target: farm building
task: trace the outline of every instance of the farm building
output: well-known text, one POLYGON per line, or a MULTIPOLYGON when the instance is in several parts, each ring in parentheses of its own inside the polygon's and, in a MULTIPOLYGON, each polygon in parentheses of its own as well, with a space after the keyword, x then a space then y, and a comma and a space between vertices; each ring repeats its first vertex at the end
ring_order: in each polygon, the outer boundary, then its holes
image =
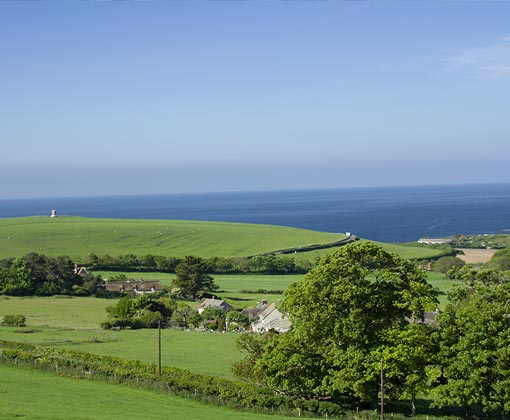
POLYGON ((225 312, 226 312, 233 309, 233 307, 229 304, 223 300, 217 299, 205 299, 198 308, 198 313, 201 314, 206 308, 210 307, 223 310, 225 312))
POLYGON ((291 324, 289 319, 282 314, 276 307, 274 303, 270 305, 258 315, 258 319, 251 325, 253 332, 262 334, 267 332, 273 329, 278 332, 285 332, 289 329, 291 324))
POLYGON ((137 294, 154 293, 162 290, 163 289, 162 285, 160 281, 146 281, 142 279, 139 281, 130 280, 124 281, 113 281, 106 283, 105 287, 106 291, 116 293, 122 293, 133 292, 137 294))
POLYGON ((263 300, 254 308, 247 308, 242 310, 241 313, 242 313, 247 316, 250 320, 258 317, 260 313, 262 313, 269 305, 267 300, 263 300))

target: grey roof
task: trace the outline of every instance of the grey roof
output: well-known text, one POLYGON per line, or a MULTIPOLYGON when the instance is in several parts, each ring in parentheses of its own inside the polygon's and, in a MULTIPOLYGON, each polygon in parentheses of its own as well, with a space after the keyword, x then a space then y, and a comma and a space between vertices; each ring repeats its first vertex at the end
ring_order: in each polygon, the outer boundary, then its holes
POLYGON ((123 292, 136 291, 142 292, 161 291, 163 288, 160 281, 143 280, 137 281, 126 280, 128 281, 111 281, 107 283, 105 287, 106 291, 115 292, 123 292))
POLYGON ((204 308, 209 307, 223 309, 232 308, 232 306, 223 300, 217 299, 206 299, 200 304, 199 308, 204 308))

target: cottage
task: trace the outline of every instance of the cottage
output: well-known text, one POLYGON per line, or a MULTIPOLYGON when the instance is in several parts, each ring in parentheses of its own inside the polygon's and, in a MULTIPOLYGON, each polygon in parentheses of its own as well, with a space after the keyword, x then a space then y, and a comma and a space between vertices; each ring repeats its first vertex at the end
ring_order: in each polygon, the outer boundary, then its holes
POLYGON ((87 268, 83 266, 78 266, 76 263, 73 271, 75 275, 76 274, 82 276, 86 276, 89 274, 87 268))
POLYGON ((232 306, 223 300, 219 299, 205 299, 202 303, 198 308, 198 313, 201 314, 205 309, 209 307, 223 310, 225 312, 232 310, 233 308, 232 306))
POLYGON ((105 284, 105 288, 107 292, 120 293, 124 293, 133 292, 136 294, 141 294, 158 292, 163 289, 162 285, 160 281, 146 281, 142 279, 139 281, 128 280, 126 281, 111 281, 105 284))
POLYGON ((269 305, 267 300, 263 300, 254 308, 247 308, 242 310, 241 313, 245 315, 251 320, 255 318, 258 318, 259 314, 263 312, 269 305))
POLYGON ((291 324, 287 317, 284 316, 276 307, 274 303, 270 305, 258 315, 258 320, 252 323, 252 331, 260 334, 268 332, 272 329, 278 332, 285 332, 289 329, 291 324))

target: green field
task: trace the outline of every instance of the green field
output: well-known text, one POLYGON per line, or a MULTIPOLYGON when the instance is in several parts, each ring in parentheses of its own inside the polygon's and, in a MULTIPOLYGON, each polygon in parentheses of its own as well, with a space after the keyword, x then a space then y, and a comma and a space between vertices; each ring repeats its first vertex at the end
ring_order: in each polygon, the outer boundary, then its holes
POLYGON ((0 365, 0 418, 5 419, 23 418, 36 419, 136 419, 144 418, 157 419, 223 419, 249 419, 283 419, 288 417, 264 415, 235 411, 230 409, 206 404, 153 391, 133 388, 126 385, 117 385, 89 380, 63 377, 41 371, 0 365))
MULTIPOLYGON (((386 243, 373 241, 373 242, 382 247, 385 251, 397 254, 404 258, 413 260, 420 259, 427 259, 437 257, 445 253, 444 250, 422 247, 403 246, 395 244, 386 243)), ((299 256, 312 261, 323 256, 327 253, 339 248, 341 247, 333 247, 331 248, 311 251, 298 254, 299 256)))
MULTIPOLYGON (((154 329, 111 331, 112 330, 90 329, 86 330, 28 326, 23 328, 9 327, 0 327, 0 339, 19 342, 28 342, 41 345, 68 349, 112 356, 152 363, 157 363, 158 357, 157 336, 158 332, 154 329)), ((231 333, 227 334, 207 332, 183 331, 165 328, 162 332, 162 364, 166 366, 173 366, 189 370, 197 373, 233 379, 231 368, 232 364, 244 356, 236 350, 235 344, 238 334, 231 333)))
MULTIPOLYGON (((256 306, 263 299, 267 300, 271 303, 278 303, 282 298, 282 294, 260 293, 246 293, 246 291, 255 291, 262 289, 269 291, 285 291, 291 283, 300 281, 305 275, 242 275, 213 275, 214 281, 219 287, 218 295, 236 308, 244 308, 256 306)), ((165 285, 170 285, 175 275, 171 274, 154 272, 143 273, 137 272, 124 272, 99 271, 94 273, 99 274, 105 279, 111 278, 118 275, 123 274, 130 278, 137 280, 141 278, 145 280, 159 280, 165 285)), ((199 305, 191 302, 190 306, 194 307, 199 305)))
POLYGON ((105 310, 106 306, 116 305, 117 299, 102 299, 90 297, 11 297, 0 295, 0 316, 10 313, 15 313, 24 314, 27 318, 27 323, 32 326, 49 326, 63 328, 83 329, 98 328, 100 323, 106 319, 106 314, 105 310))
POLYGON ((0 219, 0 258, 23 255, 29 252, 36 252, 48 255, 66 255, 83 257, 93 253, 100 255, 116 255, 130 253, 138 255, 152 254, 179 257, 194 255, 205 257, 218 256, 246 256, 291 247, 320 243, 336 242, 346 237, 342 234, 328 233, 279 226, 233 223, 171 220, 99 219, 62 216, 56 219, 41 217, 31 217, 0 219))
MULTIPOLYGON (((57 346, 101 354, 106 354, 149 362, 156 362, 156 330, 141 330, 107 331, 99 329, 99 324, 106 319, 105 307, 116 303, 116 299, 103 299, 88 297, 5 297, 0 297, 0 315, 8 313, 23 313, 27 318, 27 328, 0 327, 0 339, 12 341, 26 341, 43 345, 57 346)), ((163 364, 189 369, 196 372, 232 378, 231 364, 243 357, 235 348, 236 334, 207 333, 175 330, 163 330, 163 364)), ((253 305, 265 298, 278 304, 281 295, 244 294, 239 291, 247 287, 260 287, 267 288, 275 286, 284 289, 288 284, 300 280, 302 276, 260 276, 217 276, 217 281, 225 292, 220 295, 237 306, 253 305)), ((429 272, 428 277, 430 283, 445 293, 457 283, 446 279, 445 274, 429 272)), ((446 302, 446 294, 441 294, 439 308, 443 308, 446 302)), ((165 276, 160 273, 155 273, 149 277, 165 276)))
MULTIPOLYGON (((138 255, 148 254, 181 257, 188 255, 195 255, 203 257, 222 256, 246 256, 293 247, 335 242, 345 238, 343 234, 330 233, 270 225, 174 220, 102 219, 98 219, 64 216, 54 219, 40 216, 32 217, 0 219, 0 258, 20 256, 30 252, 36 252, 48 255, 69 255, 73 257, 84 257, 92 253, 99 255, 117 255, 131 253, 138 255)), ((387 250, 411 259, 432 257, 442 254, 441 250, 418 247, 404 247, 392 244, 379 244, 387 250)), ((312 260, 325 254, 331 249, 292 254, 312 260)))

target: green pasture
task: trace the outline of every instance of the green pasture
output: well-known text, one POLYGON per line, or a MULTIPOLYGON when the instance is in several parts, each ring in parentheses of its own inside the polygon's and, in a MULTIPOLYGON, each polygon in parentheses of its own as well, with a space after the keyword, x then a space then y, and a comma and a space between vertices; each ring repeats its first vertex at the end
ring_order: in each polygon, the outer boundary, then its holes
POLYGON ((427 280, 433 287, 438 289, 440 293, 438 297, 439 301, 439 309, 444 309, 447 303, 447 296, 448 292, 454 288, 462 285, 463 283, 459 281, 455 280, 451 280, 446 277, 446 274, 438 272, 427 272, 427 280))
MULTIPOLYGON (((385 251, 394 253, 404 258, 412 260, 428 259, 437 257, 445 253, 444 250, 422 247, 403 246, 395 244, 371 241, 383 248, 385 251)), ((317 250, 296 254, 291 254, 308 260, 313 261, 336 249, 340 249, 342 247, 332 247, 332 248, 317 250)))
POLYGON ((156 419, 221 419, 243 420, 260 419, 282 419, 287 417, 257 414, 237 411, 224 407, 210 405, 187 399, 152 391, 135 388, 125 385, 112 384, 90 380, 62 377, 46 372, 23 368, 0 365, 0 418, 5 419, 23 418, 34 419, 156 419))
MULTIPOLYGON (((269 291, 285 291, 291 283, 300 281, 305 275, 241 275, 213 275, 214 281, 219 285, 219 291, 215 293, 238 309, 256 306, 262 300, 267 300, 271 303, 278 303, 282 298, 282 294, 268 293, 245 293, 248 291, 257 291, 261 289, 269 291)), ((104 280, 122 274, 135 280, 142 278, 145 280, 159 280, 165 285, 170 285, 173 278, 175 278, 175 274, 152 272, 143 273, 137 272, 124 272, 99 271, 93 273, 101 275, 104 280)), ((199 306, 191 301, 190 306, 199 306)))
POLYGON ((12 218, 0 219, 0 258, 23 255, 30 252, 36 252, 48 255, 69 255, 73 257, 84 257, 92 253, 99 255, 116 255, 130 253, 138 255, 152 254, 179 257, 194 255, 205 257, 218 256, 246 256, 286 248, 312 244, 333 242, 345 238, 343 234, 327 233, 279 226, 251 224, 174 220, 101 219, 62 216, 55 219, 39 216, 35 217, 12 218))
MULTIPOLYGON (((111 331, 97 328, 84 330, 76 329, 41 327, 31 327, 28 321, 28 326, 23 328, 11 327, 0 327, 0 339, 19 342, 27 342, 41 345, 107 355, 153 363, 157 363, 158 357, 158 331, 154 329, 111 331)), ((171 329, 162 329, 162 365, 186 369, 198 373, 232 379, 231 367, 233 363, 243 358, 243 354, 237 351, 235 344, 238 334, 232 333, 225 334, 213 332, 184 331, 171 329)))
POLYGON ((115 305, 118 299, 102 299, 90 297, 69 297, 65 296, 61 297, 57 296, 53 297, 22 297, 4 296, 0 295, 0 316, 7 314, 22 314, 26 316, 27 322, 30 326, 47 326, 65 328, 83 329, 96 328, 106 319, 106 314, 105 310, 106 306, 115 305))
MULTIPOLYGON (((0 327, 0 339, 15 341, 27 341, 43 345, 60 346, 94 353, 111 355, 150 362, 157 362, 156 330, 143 330, 105 331, 99 328, 100 323, 106 319, 105 307, 116 304, 116 299, 104 299, 89 297, 16 297, 0 296, 0 316, 9 313, 26 315, 28 327, 22 328, 0 327)), ((163 361, 165 365, 181 367, 197 372, 231 378, 230 365, 243 356, 235 349, 236 334, 207 333, 175 330, 163 330, 163 361)), ((220 296, 238 308, 254 306, 264 298, 278 305, 283 295, 241 293, 241 290, 256 290, 260 288, 270 290, 285 290, 291 283, 303 279, 302 275, 219 275, 214 277, 221 289, 220 296)), ((457 283, 447 279, 443 273, 427 272, 429 283, 441 291, 439 308, 444 308, 446 301, 446 293, 457 283)), ((160 273, 141 273, 147 279, 160 279, 165 283, 170 281, 171 275, 160 273)), ((140 273, 125 273, 134 278, 139 278, 140 273)), ((101 272, 106 276, 116 273, 101 272)), ((190 303, 195 307, 199 303, 190 303)))
MULTIPOLYGON (((220 256, 247 256, 286 248, 303 246, 313 244, 335 242, 346 237, 342 234, 321 232, 280 226, 234 223, 175 220, 100 219, 62 216, 53 220, 46 216, 0 219, 0 258, 20 256, 30 252, 36 252, 48 255, 69 255, 73 257, 84 257, 92 253, 99 255, 117 255, 131 253, 138 255, 152 254, 179 257, 194 255, 205 257, 220 256)), ((428 258, 439 255, 444 251, 428 248, 379 243, 387 250, 411 259, 428 258)), ((320 257, 334 248, 330 248, 291 255, 311 260, 320 257)))

